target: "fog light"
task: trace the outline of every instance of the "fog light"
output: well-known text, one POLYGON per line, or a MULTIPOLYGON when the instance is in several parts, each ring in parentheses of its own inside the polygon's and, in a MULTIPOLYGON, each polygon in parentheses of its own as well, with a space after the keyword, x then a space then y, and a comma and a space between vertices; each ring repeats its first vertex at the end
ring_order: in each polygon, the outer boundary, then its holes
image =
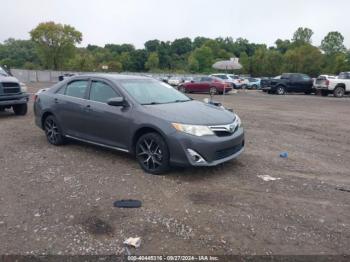
POLYGON ((202 156, 195 151, 191 149, 187 149, 188 152, 192 160, 197 163, 206 163, 206 162, 202 156))

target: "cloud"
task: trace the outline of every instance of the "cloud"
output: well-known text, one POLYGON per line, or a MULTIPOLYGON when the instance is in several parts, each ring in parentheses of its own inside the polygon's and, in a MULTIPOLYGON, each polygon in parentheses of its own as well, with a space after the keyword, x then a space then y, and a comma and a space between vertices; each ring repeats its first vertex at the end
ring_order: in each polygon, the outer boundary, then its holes
POLYGON ((350 9, 350 1, 344 0, 335 0, 331 2, 326 0, 254 0, 239 1, 235 0, 142 0, 101 0, 97 1, 81 0, 30 0, 2 0, 1 7, 2 13, 1 17, 0 42, 10 37, 25 39, 29 38, 28 32, 41 22, 46 21, 53 21, 72 25, 83 33, 83 45, 92 44, 103 45, 107 43, 132 43, 137 47, 142 48, 145 41, 152 39, 173 40, 177 38, 203 36, 209 37, 230 36, 234 38, 243 37, 252 42, 263 43, 272 45, 277 38, 290 39, 294 31, 300 26, 311 28, 315 33, 312 41, 318 46, 323 38, 329 31, 339 31, 344 35, 346 47, 350 48, 350 36, 349 23, 346 18, 350 9))

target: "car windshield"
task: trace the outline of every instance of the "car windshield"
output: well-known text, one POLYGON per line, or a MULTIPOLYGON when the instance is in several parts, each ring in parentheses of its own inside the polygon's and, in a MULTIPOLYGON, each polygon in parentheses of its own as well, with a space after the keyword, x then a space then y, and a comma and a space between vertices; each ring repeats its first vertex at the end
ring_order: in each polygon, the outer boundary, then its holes
POLYGON ((139 103, 143 105, 163 104, 168 103, 184 102, 192 100, 190 98, 175 89, 169 85, 155 80, 147 79, 142 79, 140 80, 122 80, 121 83, 122 87, 139 103))
POLYGON ((0 68, 0 75, 7 76, 8 76, 8 74, 1 66, 0 68))

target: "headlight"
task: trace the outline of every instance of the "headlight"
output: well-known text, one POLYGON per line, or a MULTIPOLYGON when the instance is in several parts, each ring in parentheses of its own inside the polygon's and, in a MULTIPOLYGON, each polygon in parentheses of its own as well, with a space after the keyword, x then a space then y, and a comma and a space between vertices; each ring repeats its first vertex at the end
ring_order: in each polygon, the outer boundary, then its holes
POLYGON ((26 91, 27 93, 27 87, 24 83, 20 83, 20 86, 21 92, 25 93, 26 91))
POLYGON ((197 136, 212 135, 214 135, 213 131, 208 127, 207 126, 193 125, 189 125, 177 123, 172 123, 172 126, 178 131, 197 136))
POLYGON ((242 126, 242 122, 239 116, 236 114, 236 118, 235 121, 240 128, 242 126))

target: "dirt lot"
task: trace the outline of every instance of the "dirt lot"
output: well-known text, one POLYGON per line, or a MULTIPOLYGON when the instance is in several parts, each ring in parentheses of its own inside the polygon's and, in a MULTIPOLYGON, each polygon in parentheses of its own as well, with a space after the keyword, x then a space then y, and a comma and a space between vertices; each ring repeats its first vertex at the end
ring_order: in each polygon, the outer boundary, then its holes
MULTIPOLYGON (((0 114, 0 254, 124 254, 123 242, 127 237, 139 236, 143 239, 140 249, 130 249, 133 254, 350 254, 350 192, 340 191, 335 188, 350 189, 350 98, 340 99, 301 95, 278 96, 252 91, 225 96, 225 104, 239 113, 246 129, 247 148, 244 154, 238 159, 214 168, 188 169, 177 169, 164 176, 154 176, 143 173, 133 158, 125 154, 75 142, 59 147, 48 145, 43 132, 34 125, 32 107, 26 117, 17 117, 7 111, 0 114), (143 208, 127 210, 113 207, 114 200, 132 198, 142 200, 143 208), (270 175, 280 180, 266 182, 257 175, 270 175), (289 151, 289 158, 283 159, 278 156, 281 151, 289 151)), ((203 99, 207 95, 193 95, 197 99, 203 99)), ((31 92, 37 91, 38 86, 29 88, 31 92)))

